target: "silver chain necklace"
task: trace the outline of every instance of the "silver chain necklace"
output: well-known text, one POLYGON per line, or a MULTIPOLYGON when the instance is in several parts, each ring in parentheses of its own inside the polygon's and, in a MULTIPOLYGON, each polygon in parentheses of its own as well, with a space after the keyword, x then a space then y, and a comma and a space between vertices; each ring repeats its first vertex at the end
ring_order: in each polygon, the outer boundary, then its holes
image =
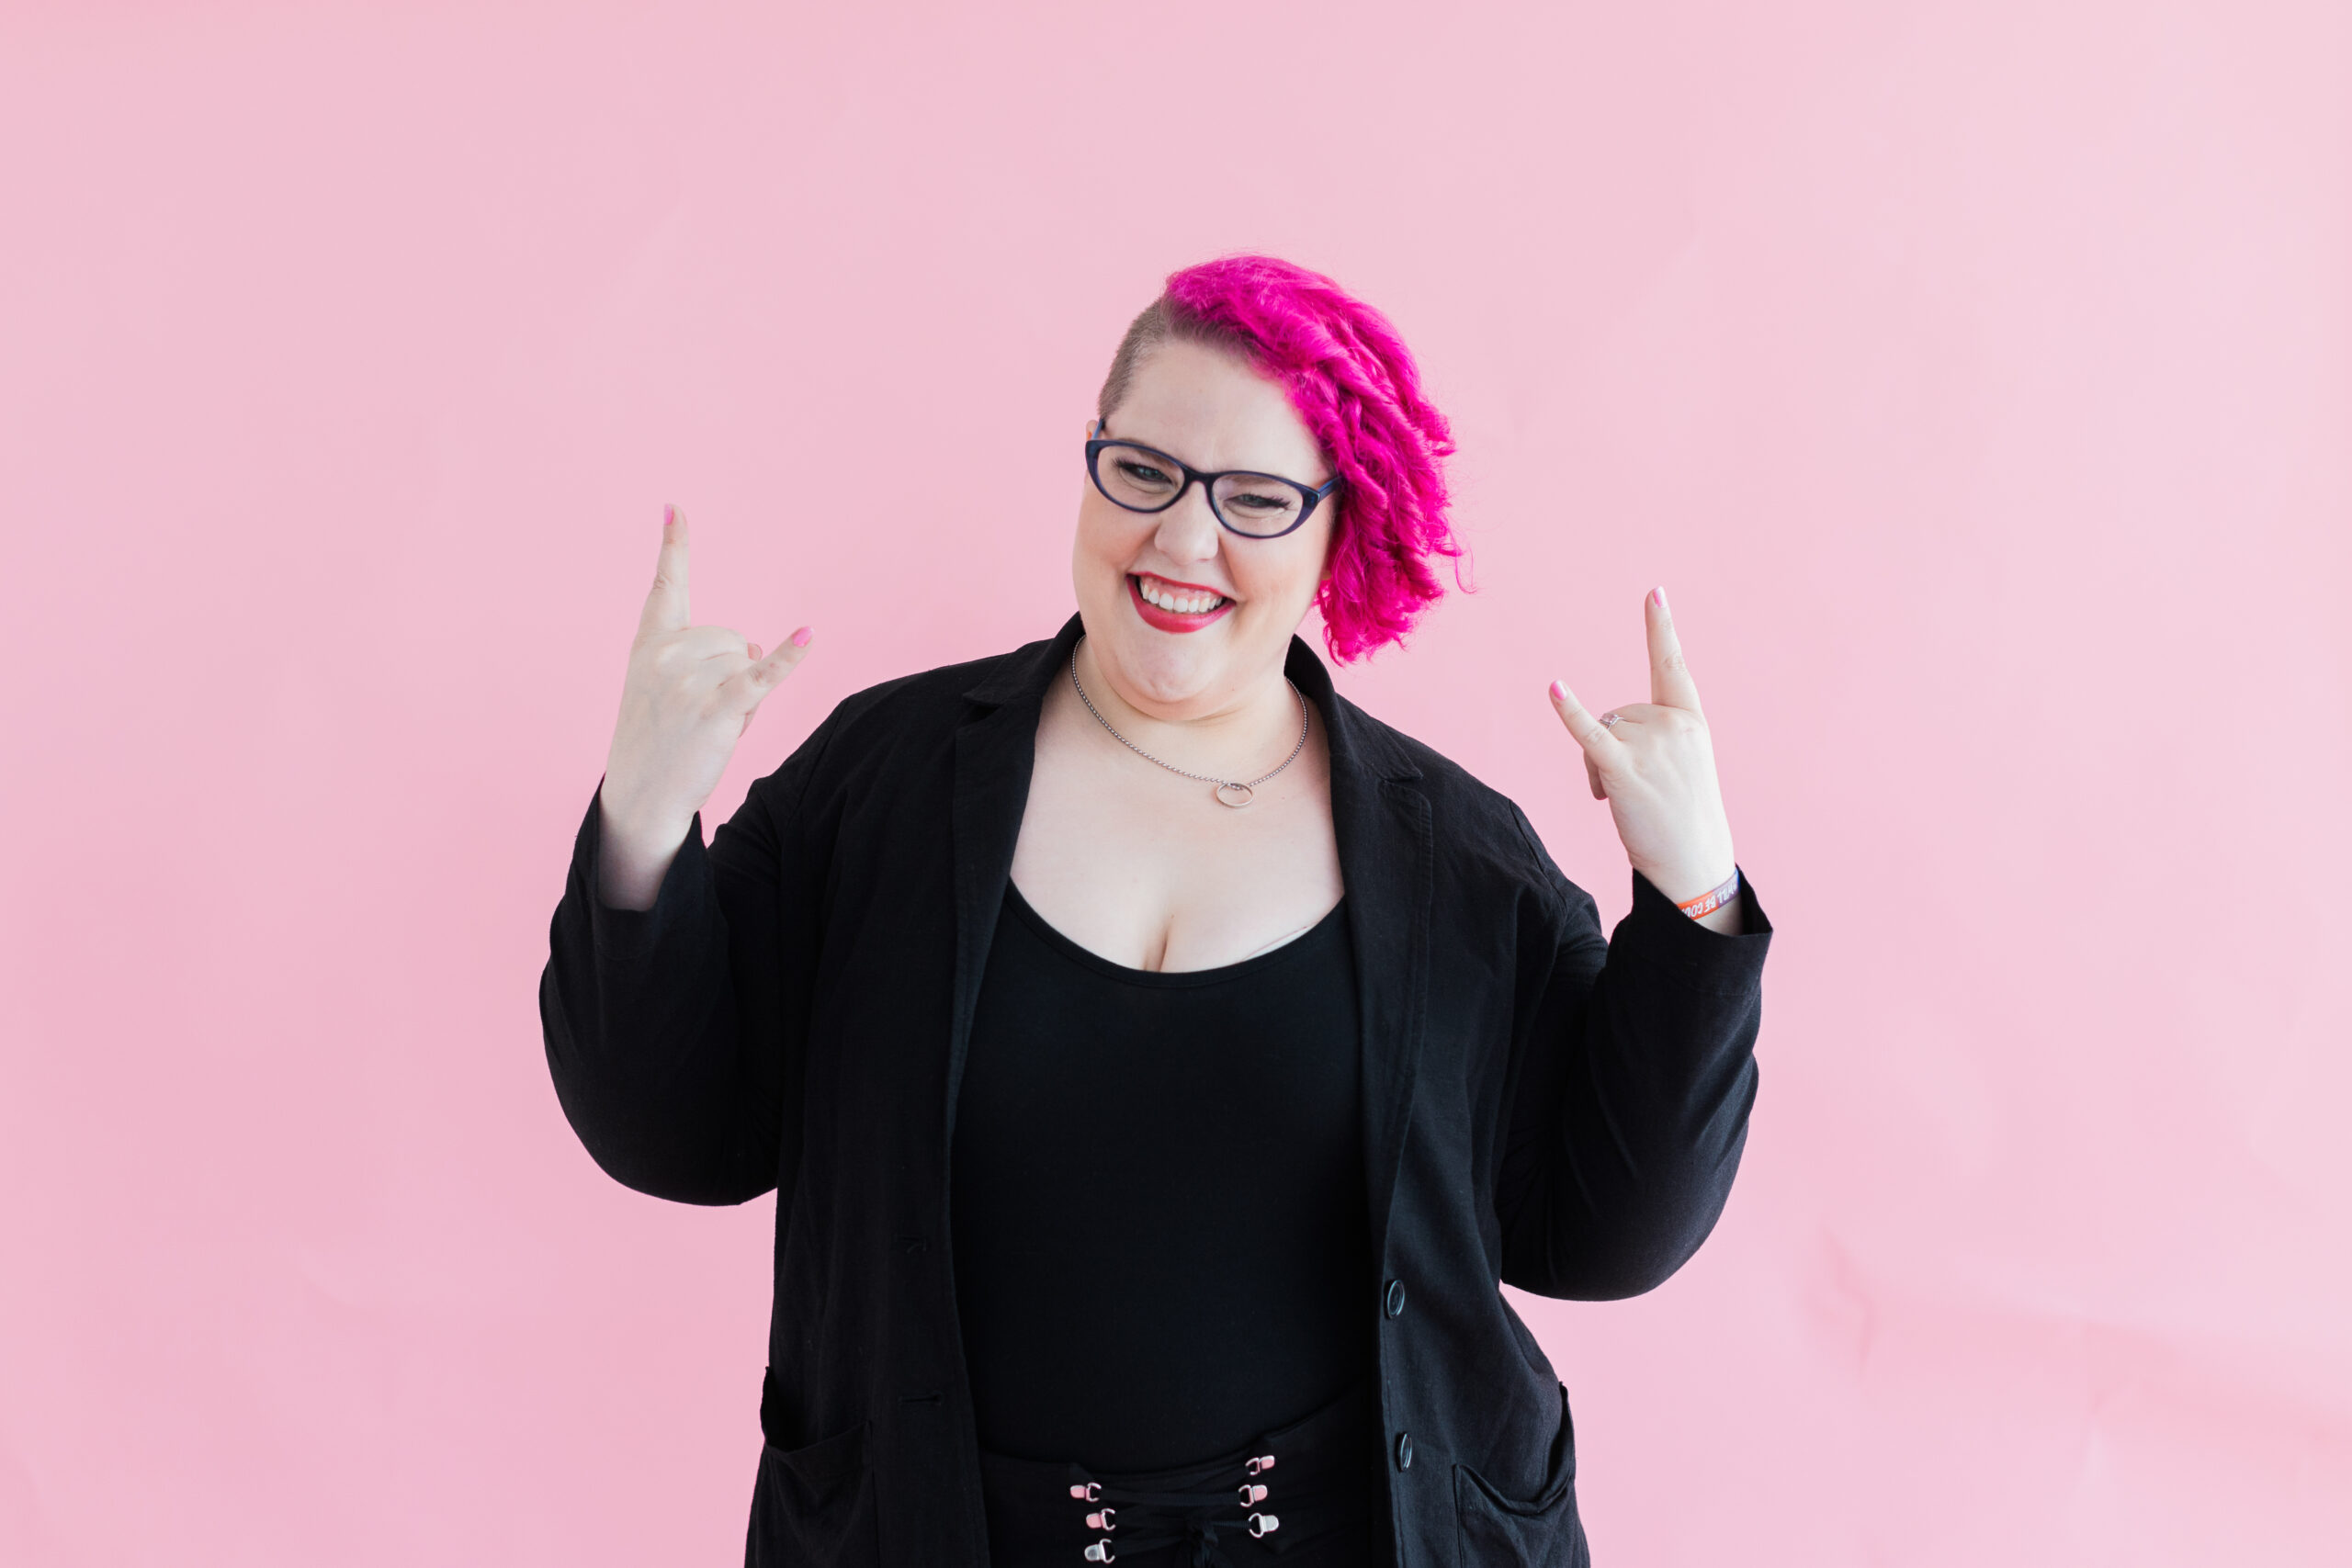
POLYGON ((1253 800, 1255 787, 1267 782, 1288 767, 1303 750, 1308 735, 1309 722, 1306 700, 1295 685, 1285 678, 1300 705, 1302 727, 1298 743, 1281 765, 1256 779, 1245 782, 1222 780, 1185 771, 1149 754, 1120 734, 1090 701, 1077 672, 1077 650, 1085 641, 1083 633, 1073 649, 1069 668, 1073 686, 1088 712, 1121 744, 1150 762, 1188 779, 1213 784, 1214 795, 1219 804, 1236 809, 1247 807, 1253 800))

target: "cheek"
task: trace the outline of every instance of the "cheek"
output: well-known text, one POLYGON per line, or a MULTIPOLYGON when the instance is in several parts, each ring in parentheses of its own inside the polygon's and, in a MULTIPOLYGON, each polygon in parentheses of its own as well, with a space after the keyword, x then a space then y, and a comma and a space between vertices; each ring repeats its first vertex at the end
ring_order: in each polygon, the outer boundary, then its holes
POLYGON ((1080 504, 1072 546, 1072 570, 1076 586, 1083 598, 1124 592, 1123 578, 1150 534, 1148 528, 1136 526, 1140 519, 1097 498, 1080 504))
POLYGON ((1301 614, 1313 598, 1321 579, 1324 547, 1313 540, 1297 540, 1295 548, 1285 550, 1228 550, 1227 562, 1236 585, 1246 597, 1286 615, 1295 608, 1301 614))
POLYGON ((1125 531, 1118 526, 1115 511, 1095 498, 1081 502, 1077 521, 1073 549, 1074 559, 1079 562, 1109 565, 1114 562, 1124 546, 1122 535, 1125 531))

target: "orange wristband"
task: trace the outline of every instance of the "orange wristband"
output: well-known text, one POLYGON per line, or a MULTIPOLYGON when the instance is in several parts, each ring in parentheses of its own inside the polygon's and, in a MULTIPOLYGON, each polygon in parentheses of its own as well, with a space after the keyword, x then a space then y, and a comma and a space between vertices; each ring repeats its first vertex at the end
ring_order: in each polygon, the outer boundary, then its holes
POLYGON ((1740 874, 1736 866, 1731 875, 1721 885, 1677 906, 1684 914, 1695 919, 1702 917, 1729 903, 1736 894, 1740 886, 1740 874))

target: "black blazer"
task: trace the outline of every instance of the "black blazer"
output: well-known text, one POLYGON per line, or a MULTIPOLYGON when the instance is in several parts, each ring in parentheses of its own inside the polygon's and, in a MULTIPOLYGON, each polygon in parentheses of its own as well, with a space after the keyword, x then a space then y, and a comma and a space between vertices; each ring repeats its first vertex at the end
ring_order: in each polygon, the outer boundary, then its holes
MULTIPOLYGON (((563 1111, 598 1165, 630 1188, 682 1202, 738 1203, 776 1189, 775 1286, 748 1562, 946 1568, 988 1562, 979 1471, 947 1245, 948 1152, 965 1051, 1027 794, 1041 703, 1082 629, 1075 615, 1054 639, 881 684, 845 699, 704 847, 698 818, 648 912, 616 911, 595 899, 598 815, 593 799, 577 840, 539 992, 548 1059, 563 1111)), ((1551 1296, 1614 1299, 1656 1287, 1694 1252, 1722 1211, 1746 1137, 1769 925, 1750 892, 1737 938, 1705 931, 1636 874, 1632 911, 1604 943, 1592 899, 1560 874, 1513 803, 1336 694, 1320 659, 1294 637, 1286 669, 1326 721, 1337 840, 1361 985, 1364 1172, 1373 1229, 1363 1310, 1379 1316, 1378 1382, 1396 1562, 1408 1565, 1584 1562, 1566 1392, 1497 1281, 1551 1296)))

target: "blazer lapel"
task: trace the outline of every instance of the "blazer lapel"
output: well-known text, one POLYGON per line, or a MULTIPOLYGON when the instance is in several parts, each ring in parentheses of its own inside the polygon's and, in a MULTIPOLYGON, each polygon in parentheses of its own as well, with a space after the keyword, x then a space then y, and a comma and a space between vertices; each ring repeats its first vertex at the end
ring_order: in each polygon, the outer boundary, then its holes
POLYGON ((1046 684, 1066 661, 1083 626, 1074 613, 1054 638, 1025 645, 994 665, 994 671, 963 694, 980 709, 956 730, 955 746, 952 820, 956 921, 956 958, 946 1080, 945 1136, 952 1150, 957 1102, 979 990, 1011 869, 1034 766, 1035 738, 1046 684))
POLYGON ((1294 638, 1286 672, 1321 707, 1329 739, 1332 808, 1357 976, 1366 1190, 1376 1257, 1384 1249, 1421 1053, 1433 882, 1433 815, 1417 767, 1385 730, 1336 694, 1322 662, 1302 640, 1294 638))

